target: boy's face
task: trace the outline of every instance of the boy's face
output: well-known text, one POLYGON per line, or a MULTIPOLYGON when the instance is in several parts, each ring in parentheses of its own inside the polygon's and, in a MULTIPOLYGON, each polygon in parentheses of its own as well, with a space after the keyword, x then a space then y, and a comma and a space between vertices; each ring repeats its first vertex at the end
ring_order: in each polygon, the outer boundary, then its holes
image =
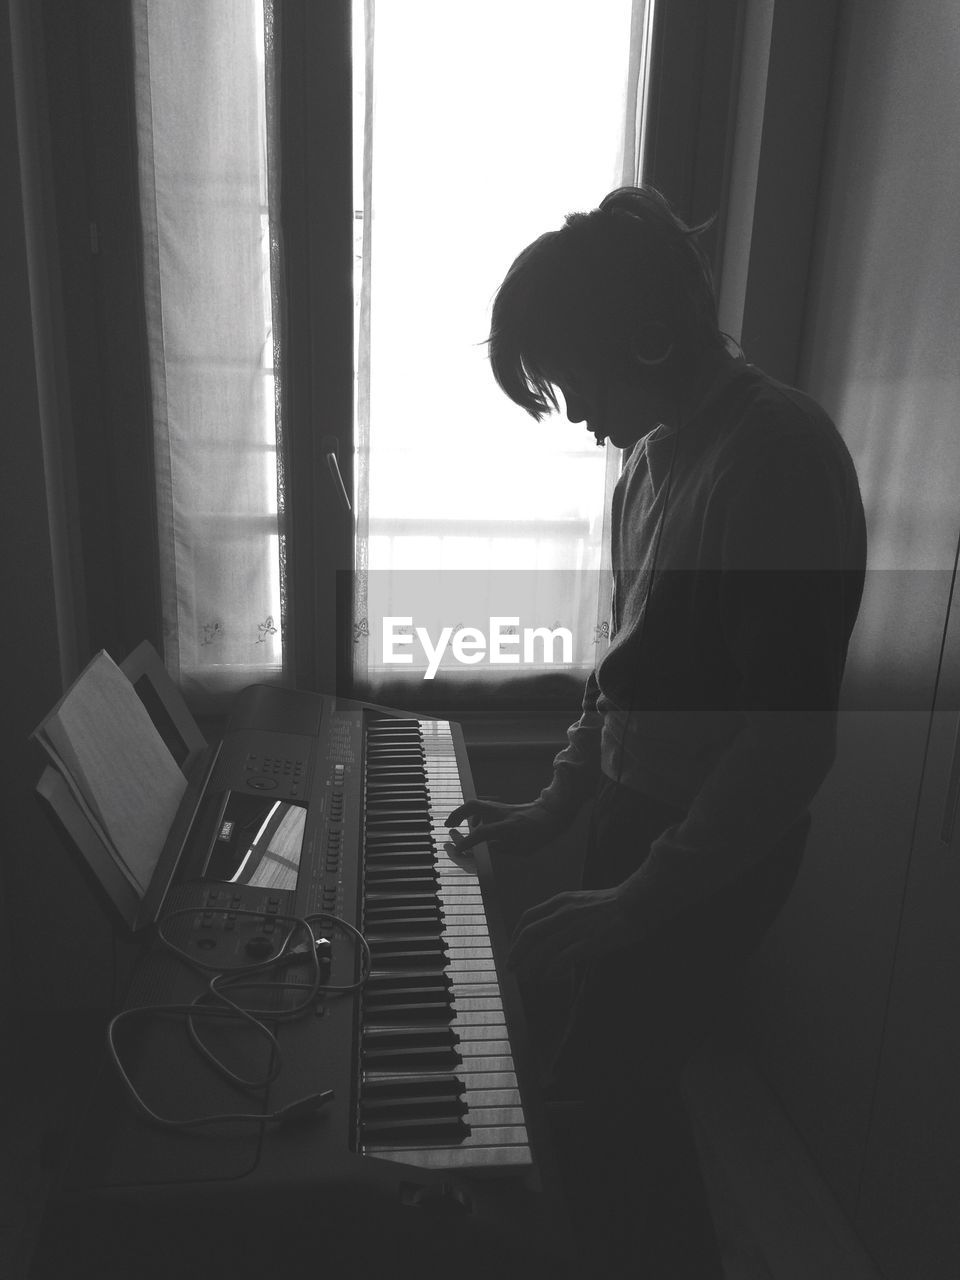
POLYGON ((628 449, 657 426, 668 408, 661 395, 638 379, 627 383, 615 378, 602 380, 585 372, 576 371, 553 380, 566 405, 566 416, 571 423, 585 422, 587 428, 601 442, 606 438, 619 449, 628 449))

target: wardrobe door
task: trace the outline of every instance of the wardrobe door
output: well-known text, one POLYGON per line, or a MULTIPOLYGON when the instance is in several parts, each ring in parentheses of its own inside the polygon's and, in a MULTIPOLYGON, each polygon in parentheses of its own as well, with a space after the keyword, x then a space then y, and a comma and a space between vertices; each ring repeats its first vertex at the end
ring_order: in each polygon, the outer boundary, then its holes
POLYGON ((889 1280, 955 1280, 960 1271, 960 805, 960 584, 955 573, 939 680, 931 723, 884 1028, 878 1077, 872 1107, 856 1223, 865 1245, 882 1263, 889 1280))

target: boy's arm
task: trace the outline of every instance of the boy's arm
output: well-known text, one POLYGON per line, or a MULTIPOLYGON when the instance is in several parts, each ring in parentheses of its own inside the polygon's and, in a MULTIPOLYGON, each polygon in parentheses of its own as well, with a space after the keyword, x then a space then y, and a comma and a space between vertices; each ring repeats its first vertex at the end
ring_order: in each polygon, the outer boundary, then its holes
POLYGON ((595 671, 589 675, 585 688, 580 718, 567 729, 568 744, 554 758, 554 778, 540 794, 539 802, 552 814, 565 819, 571 819, 587 799, 594 795, 600 775, 600 748, 603 718, 597 707, 600 693, 595 671))
POLYGON ((446 825, 453 828, 470 819, 472 826, 467 836, 451 831, 451 843, 455 852, 466 853, 476 844, 488 840, 496 840, 504 849, 530 852, 546 844, 566 828, 584 802, 594 793, 600 773, 599 750, 602 717, 597 710, 598 690, 595 674, 591 674, 586 685, 580 719, 567 730, 568 744, 555 758, 553 779, 536 800, 525 804, 507 804, 495 801, 476 799, 467 801, 447 816, 446 825))

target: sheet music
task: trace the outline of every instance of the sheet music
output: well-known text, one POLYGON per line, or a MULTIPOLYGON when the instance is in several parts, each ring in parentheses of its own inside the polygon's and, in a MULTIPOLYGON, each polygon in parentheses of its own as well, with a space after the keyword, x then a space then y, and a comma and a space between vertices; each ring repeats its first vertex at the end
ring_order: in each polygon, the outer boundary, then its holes
POLYGON ((141 892, 145 892, 187 785, 184 775, 158 733, 132 685, 106 652, 100 651, 38 729, 36 735, 59 765, 68 783, 108 837, 112 852, 141 892))

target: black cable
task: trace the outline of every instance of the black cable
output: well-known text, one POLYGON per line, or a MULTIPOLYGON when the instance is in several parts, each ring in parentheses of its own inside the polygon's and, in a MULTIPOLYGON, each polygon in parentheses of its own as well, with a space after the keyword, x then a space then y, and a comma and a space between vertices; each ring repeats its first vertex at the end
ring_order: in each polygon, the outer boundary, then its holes
POLYGON ((135 1017, 183 1017, 194 1047, 220 1075, 236 1086, 250 1092, 265 1090, 282 1071, 282 1053, 278 1040, 264 1019, 275 1022, 296 1019, 313 1006, 319 994, 341 994, 358 990, 366 983, 371 967, 370 947, 359 930, 343 918, 324 912, 300 916, 278 914, 270 919, 291 925, 276 955, 224 971, 185 950, 166 935, 165 928, 175 918, 204 911, 263 919, 263 912, 250 909, 185 907, 169 913, 158 923, 157 939, 193 969, 211 974, 205 991, 188 1004, 153 1004, 124 1009, 110 1020, 106 1031, 108 1051, 123 1084, 137 1109, 152 1122, 166 1128, 182 1128, 229 1122, 252 1122, 260 1125, 308 1117, 332 1100, 333 1091, 328 1089, 299 1099, 275 1111, 261 1114, 240 1112, 179 1119, 160 1116, 144 1100, 123 1065, 116 1043, 116 1030, 122 1022, 135 1017), (273 1064, 266 1076, 257 1081, 245 1080, 218 1058, 199 1036, 197 1021, 223 1019, 245 1022, 268 1039, 273 1064), (358 942, 361 953, 361 973, 353 984, 324 984, 312 924, 316 923, 343 929, 358 942), (305 998, 287 1008, 251 1009, 239 1004, 223 991, 227 986, 235 993, 265 989, 274 992, 305 990, 303 983, 248 981, 279 966, 310 960, 312 971, 305 998), (294 944, 293 939, 302 931, 306 938, 294 944))

